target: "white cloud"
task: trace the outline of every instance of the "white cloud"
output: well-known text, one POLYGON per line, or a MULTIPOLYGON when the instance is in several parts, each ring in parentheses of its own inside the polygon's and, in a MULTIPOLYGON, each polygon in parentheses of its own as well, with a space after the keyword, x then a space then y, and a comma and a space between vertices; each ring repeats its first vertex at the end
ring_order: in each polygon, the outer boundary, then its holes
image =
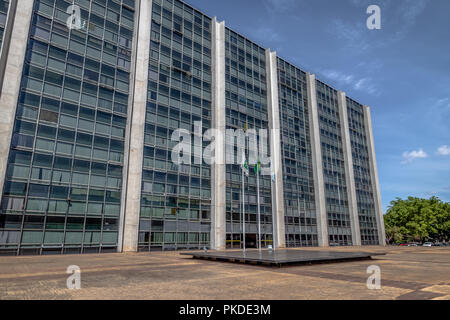
POLYGON ((336 81, 338 85, 342 86, 343 85, 349 86, 358 91, 365 92, 372 95, 378 95, 379 91, 377 87, 373 84, 373 80, 370 77, 360 78, 352 74, 345 73, 335 70, 322 70, 318 73, 331 80, 336 81))
POLYGON ((445 104, 447 107, 450 107, 450 103, 447 102, 450 102, 450 98, 446 97, 448 98, 439 99, 436 103, 436 106, 440 107, 444 106, 445 108, 445 104))
POLYGON ((372 82, 372 79, 368 78, 363 78, 359 80, 354 84, 354 88, 355 90, 364 91, 370 94, 374 95, 378 95, 379 91, 378 90, 372 82))
POLYGON ((351 84, 354 80, 354 76, 352 75, 346 74, 339 71, 333 70, 325 70, 320 73, 322 74, 326 77, 332 80, 336 81, 341 84, 343 83, 349 85, 347 84, 351 84))
POLYGON ((437 153, 439 155, 446 156, 450 155, 450 147, 446 145, 442 145, 444 146, 439 147, 437 153))
POLYGON ((421 149, 420 148, 417 152, 416 150, 409 152, 404 152, 402 156, 403 158, 402 164, 407 164, 413 162, 415 159, 428 158, 428 154, 421 149))

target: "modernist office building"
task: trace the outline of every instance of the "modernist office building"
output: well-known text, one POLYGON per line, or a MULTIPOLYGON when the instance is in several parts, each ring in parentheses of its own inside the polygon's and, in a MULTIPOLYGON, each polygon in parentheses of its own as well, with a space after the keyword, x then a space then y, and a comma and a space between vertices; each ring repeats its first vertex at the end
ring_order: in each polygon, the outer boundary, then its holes
POLYGON ((243 244, 242 178, 240 165, 226 164, 227 140, 220 136, 215 139, 214 163, 210 165, 203 161, 177 165, 171 161, 172 133, 180 128, 192 131, 195 122, 202 122, 201 135, 211 127, 219 130, 248 128, 270 129, 269 152, 274 170, 272 176, 260 176, 259 208, 257 198, 256 175, 252 169, 245 183, 246 245, 255 245, 259 217, 263 244, 281 247, 344 245, 383 245, 385 239, 371 121, 369 108, 357 102, 264 48, 179 0, 4 0, 0 0, 1 67, 0 72, 0 254, 34 254, 142 251, 211 248, 215 249, 240 248, 243 244), (70 5, 80 6, 81 28, 67 28, 70 5))

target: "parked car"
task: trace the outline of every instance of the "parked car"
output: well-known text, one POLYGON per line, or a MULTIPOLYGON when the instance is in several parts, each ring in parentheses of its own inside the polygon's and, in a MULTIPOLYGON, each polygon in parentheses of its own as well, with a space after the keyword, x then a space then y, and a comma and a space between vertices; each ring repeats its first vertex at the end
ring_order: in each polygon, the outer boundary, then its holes
POLYGON ((333 247, 338 247, 339 245, 339 243, 332 242, 328 244, 330 245, 328 246, 333 247))
POLYGON ((419 245, 416 243, 409 243, 408 246, 411 247, 416 247, 419 245))
POLYGON ((433 243, 429 242, 425 242, 423 245, 423 247, 432 247, 433 245, 433 243))
POLYGON ((403 243, 398 246, 408 246, 408 244, 407 243, 403 243))

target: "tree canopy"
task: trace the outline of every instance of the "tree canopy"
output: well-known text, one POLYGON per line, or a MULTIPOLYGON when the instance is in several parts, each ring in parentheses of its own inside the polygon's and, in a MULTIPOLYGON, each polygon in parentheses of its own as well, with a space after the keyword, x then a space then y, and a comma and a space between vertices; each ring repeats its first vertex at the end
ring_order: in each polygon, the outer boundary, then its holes
POLYGON ((439 241, 448 241, 450 237, 450 203, 444 202, 437 197, 433 197, 429 199, 425 199, 410 197, 406 200, 398 198, 392 201, 384 218, 386 230, 386 235, 390 242, 399 243, 405 241, 426 241, 430 240, 439 241))

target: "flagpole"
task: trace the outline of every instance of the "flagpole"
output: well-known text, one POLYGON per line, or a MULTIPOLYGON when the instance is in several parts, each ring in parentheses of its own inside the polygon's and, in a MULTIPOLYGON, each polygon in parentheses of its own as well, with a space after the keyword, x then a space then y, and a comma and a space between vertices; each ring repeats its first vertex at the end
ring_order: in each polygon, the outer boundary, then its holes
POLYGON ((257 196, 258 214, 258 243, 259 249, 260 251, 262 247, 261 244, 261 222, 260 203, 260 192, 259 173, 259 162, 257 165, 256 176, 257 174, 257 196))
POLYGON ((246 249, 246 242, 245 219, 245 189, 244 191, 245 186, 245 182, 244 166, 242 169, 242 204, 243 222, 243 250, 245 253, 246 249))

